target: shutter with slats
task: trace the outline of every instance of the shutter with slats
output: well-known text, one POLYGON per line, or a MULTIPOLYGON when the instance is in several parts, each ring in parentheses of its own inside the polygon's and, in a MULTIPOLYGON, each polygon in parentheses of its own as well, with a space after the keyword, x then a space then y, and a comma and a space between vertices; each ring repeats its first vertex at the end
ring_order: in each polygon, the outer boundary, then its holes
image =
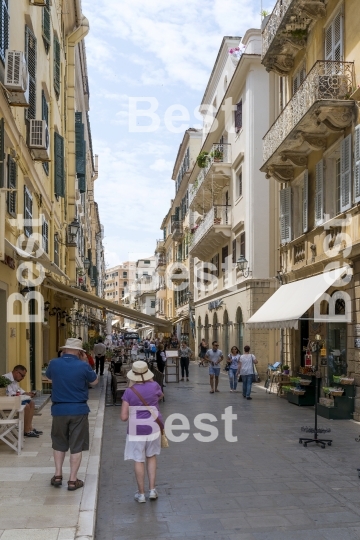
POLYGON ((237 105, 237 107, 235 113, 235 130, 237 134, 241 129, 242 127, 242 101, 240 101, 237 105))
POLYGON ((281 243, 283 244, 291 241, 292 237, 292 226, 291 203, 291 187, 280 190, 280 231, 281 243))
POLYGON ((54 135, 54 152, 55 162, 54 171, 55 177, 54 181, 55 195, 59 197, 65 197, 65 182, 64 159, 64 139, 59 134, 55 132, 54 135))
MULTIPOLYGON (((17 164, 15 160, 10 156, 8 158, 8 189, 17 189, 17 164)), ((16 218, 17 212, 17 191, 9 191, 7 199, 7 207, 9 214, 16 218)))
POLYGON ((246 239, 245 232, 242 232, 240 236, 240 255, 246 257, 246 239))
POLYGON ((341 10, 335 17, 332 22, 327 28, 325 32, 325 60, 330 61, 343 61, 343 40, 342 19, 342 15, 341 10))
POLYGON ((0 121, 0 188, 6 187, 5 186, 5 147, 4 143, 5 135, 5 125, 3 117, 0 121))
POLYGON ((306 170, 304 174, 303 186, 302 199, 302 204, 303 224, 303 232, 306 233, 308 229, 308 171, 306 170))
POLYGON ((84 141, 84 125, 82 122, 82 112, 75 112, 75 141, 76 163, 76 173, 78 177, 85 176, 86 172, 85 146, 84 141))
POLYGON ((340 207, 342 212, 350 208, 351 206, 351 171, 352 161, 351 157, 352 147, 352 136, 350 135, 344 139, 341 144, 341 170, 340 193, 340 207))
POLYGON ((60 43, 57 37, 55 35, 54 38, 54 87, 56 94, 57 98, 59 98, 60 94, 61 69, 61 54, 60 43))
POLYGON ((354 167, 355 171, 354 186, 354 192, 355 202, 360 202, 360 124, 355 127, 355 149, 354 153, 355 163, 354 167))
POLYGON ((27 187, 25 185, 24 190, 24 219, 26 224, 24 226, 24 232, 27 237, 31 236, 33 231, 32 228, 32 212, 33 202, 31 194, 27 187))
MULTIPOLYGON (((42 90, 42 119, 46 121, 47 125, 48 127, 49 125, 49 109, 44 90, 42 90)), ((44 170, 47 175, 49 175, 49 162, 43 162, 42 165, 44 170)))
POLYGON ((35 36, 31 30, 27 25, 25 28, 25 53, 27 64, 29 76, 29 106, 27 110, 27 119, 36 119, 36 82, 37 60, 37 41, 35 36))
POLYGON ((1 8, 0 35, 0 57, 4 63, 5 61, 5 54, 9 44, 9 17, 8 4, 8 0, 0 0, 1 4, 1 8))
MULTIPOLYGON (((78 185, 80 193, 86 193, 86 160, 84 160, 85 164, 85 167, 84 174, 80 176, 78 174, 78 185)), ((83 151, 85 157, 86 155, 86 142, 84 139, 83 144, 83 151)))
POLYGON ((49 237, 49 226, 48 222, 44 219, 42 226, 42 230, 43 250, 47 253, 48 253, 49 237))
POLYGON ((324 163, 322 159, 316 164, 316 174, 315 197, 315 224, 318 225, 322 223, 324 214, 324 163))
POLYGON ((46 5, 42 10, 42 35, 48 49, 51 43, 51 23, 50 4, 50 0, 46 0, 46 5))

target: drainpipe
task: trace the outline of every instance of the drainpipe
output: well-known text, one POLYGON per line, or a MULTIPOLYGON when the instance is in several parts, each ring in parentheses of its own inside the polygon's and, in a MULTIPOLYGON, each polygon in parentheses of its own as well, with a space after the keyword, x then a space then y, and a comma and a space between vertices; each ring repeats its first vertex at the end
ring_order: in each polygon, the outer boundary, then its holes
MULTIPOLYGON (((89 31, 89 22, 87 18, 81 15, 81 7, 80 0, 76 0, 76 8, 79 25, 72 33, 67 36, 67 61, 66 72, 67 113, 67 145, 66 152, 67 174, 68 181, 67 184, 67 224, 71 223, 76 216, 76 203, 75 194, 76 172, 75 139, 75 115, 76 105, 75 94, 76 76, 75 61, 76 45, 85 38, 89 31)), ((68 250, 69 264, 67 270, 67 274, 69 275, 71 284, 76 284, 76 248, 71 246, 68 250)))

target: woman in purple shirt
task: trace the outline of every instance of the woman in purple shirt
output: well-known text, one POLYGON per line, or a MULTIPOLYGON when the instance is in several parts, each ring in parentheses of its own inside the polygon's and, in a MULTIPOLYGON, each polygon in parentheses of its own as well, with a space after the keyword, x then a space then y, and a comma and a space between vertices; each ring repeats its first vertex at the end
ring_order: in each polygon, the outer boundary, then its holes
POLYGON ((149 369, 147 363, 142 361, 136 361, 127 375, 130 382, 129 388, 123 393, 121 413, 120 417, 122 421, 128 421, 124 460, 134 460, 135 475, 139 491, 135 495, 135 500, 140 503, 146 503, 144 488, 145 480, 145 463, 146 461, 149 483, 149 499, 153 500, 159 498, 155 487, 157 462, 155 457, 160 454, 161 446, 161 438, 160 427, 155 421, 156 416, 163 426, 162 417, 157 403, 163 396, 161 388, 153 379, 154 375, 149 369))

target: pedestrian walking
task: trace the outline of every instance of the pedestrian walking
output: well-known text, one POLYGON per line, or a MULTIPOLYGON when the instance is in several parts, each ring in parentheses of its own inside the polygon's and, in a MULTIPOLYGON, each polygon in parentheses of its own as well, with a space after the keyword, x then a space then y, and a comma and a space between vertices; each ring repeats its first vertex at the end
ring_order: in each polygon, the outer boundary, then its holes
POLYGON ((166 364, 166 355, 164 350, 164 346, 161 344, 160 344, 157 351, 156 352, 156 357, 157 369, 162 373, 164 373, 165 368, 166 364))
POLYGON ((145 356, 145 360, 149 360, 150 354, 150 342, 146 339, 143 344, 144 352, 145 356))
POLYGON ((255 356, 252 354, 250 354, 250 347, 245 345, 244 350, 245 354, 241 355, 240 360, 238 371, 242 378, 243 388, 243 397, 247 399, 247 400, 251 400, 251 389, 254 376, 255 372, 254 365, 258 363, 255 356))
POLYGON ((101 336, 98 338, 98 342, 94 345, 94 350, 96 365, 96 374, 98 374, 99 373, 99 369, 100 367, 100 376, 103 376, 104 370, 105 361, 106 347, 104 343, 103 344, 103 339, 101 336))
POLYGON ((205 340, 203 337, 199 345, 199 367, 201 366, 205 367, 204 361, 208 348, 208 344, 205 340))
POLYGON ((131 361, 134 362, 137 360, 138 353, 139 347, 135 340, 131 347, 131 361))
POLYGON ((205 357, 209 364, 210 385, 211 387, 210 393, 219 392, 218 387, 220 372, 220 364, 223 359, 223 352, 219 349, 219 345, 216 341, 212 341, 212 348, 207 351, 205 357))
POLYGON ((184 377, 186 373, 186 380, 189 381, 189 366, 190 360, 192 357, 192 352, 185 341, 182 341, 181 344, 179 351, 180 362, 181 368, 181 381, 184 381, 184 377))
POLYGON ((69 338, 61 349, 63 350, 63 355, 50 361, 49 365, 46 371, 46 377, 52 381, 52 405, 51 409, 52 419, 51 437, 55 466, 55 473, 50 482, 53 487, 61 487, 63 478, 62 469, 66 453, 70 448, 70 475, 68 483, 68 491, 74 491, 83 487, 84 483, 76 477, 82 460, 82 452, 89 450, 89 430, 88 415, 90 411, 87 403, 88 397, 88 384, 95 386, 98 382, 97 376, 87 362, 86 353, 80 340, 75 338, 69 338))
POLYGON ((241 357, 239 349, 235 346, 233 346, 227 360, 227 366, 229 378, 230 388, 230 392, 236 392, 238 379, 238 371, 241 357))
POLYGON ((154 375, 149 369, 147 363, 142 361, 136 361, 127 375, 131 386, 123 393, 120 418, 123 422, 128 421, 124 460, 133 460, 136 480, 138 489, 134 497, 138 503, 145 503, 145 461, 149 482, 149 499, 154 500, 158 498, 156 487, 157 456, 161 451, 161 437, 160 428, 164 425, 159 409, 158 402, 163 396, 160 385, 153 380, 154 375), (155 414, 160 422, 157 430, 154 419, 155 414), (136 424, 136 419, 142 420, 141 424, 136 424), (151 408, 151 414, 144 407, 151 408), (149 424, 144 424, 147 418, 149 424))

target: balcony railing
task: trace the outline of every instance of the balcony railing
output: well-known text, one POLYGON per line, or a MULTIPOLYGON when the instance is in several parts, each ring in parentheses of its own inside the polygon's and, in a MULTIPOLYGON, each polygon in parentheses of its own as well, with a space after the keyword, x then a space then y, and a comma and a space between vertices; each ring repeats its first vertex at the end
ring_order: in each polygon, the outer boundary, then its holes
POLYGON ((189 187, 189 206, 195 197, 207 175, 213 163, 231 163, 231 145, 226 143, 217 143, 219 144, 214 144, 208 158, 205 168, 201 169, 196 181, 195 181, 193 185, 189 187))
POLYGON ((194 246, 200 242, 201 240, 211 228, 217 225, 231 225, 231 206, 214 206, 207 214, 194 233, 191 239, 191 246, 194 246))
POLYGON ((173 219, 171 225, 171 231, 174 239, 177 240, 177 238, 178 238, 182 237, 183 233, 183 225, 182 221, 173 219))
POLYGON ((263 150, 263 158, 265 162, 271 157, 279 146, 283 142, 314 103, 320 100, 348 100, 354 88, 354 62, 323 61, 317 61, 297 91, 264 137, 263 150))
POLYGON ((288 9, 293 0, 278 0, 269 19, 265 28, 262 34, 262 57, 264 57, 269 48, 271 44, 288 9))
POLYGON ((294 246, 294 264, 296 264, 305 260, 306 256, 305 247, 305 242, 302 242, 294 246))

